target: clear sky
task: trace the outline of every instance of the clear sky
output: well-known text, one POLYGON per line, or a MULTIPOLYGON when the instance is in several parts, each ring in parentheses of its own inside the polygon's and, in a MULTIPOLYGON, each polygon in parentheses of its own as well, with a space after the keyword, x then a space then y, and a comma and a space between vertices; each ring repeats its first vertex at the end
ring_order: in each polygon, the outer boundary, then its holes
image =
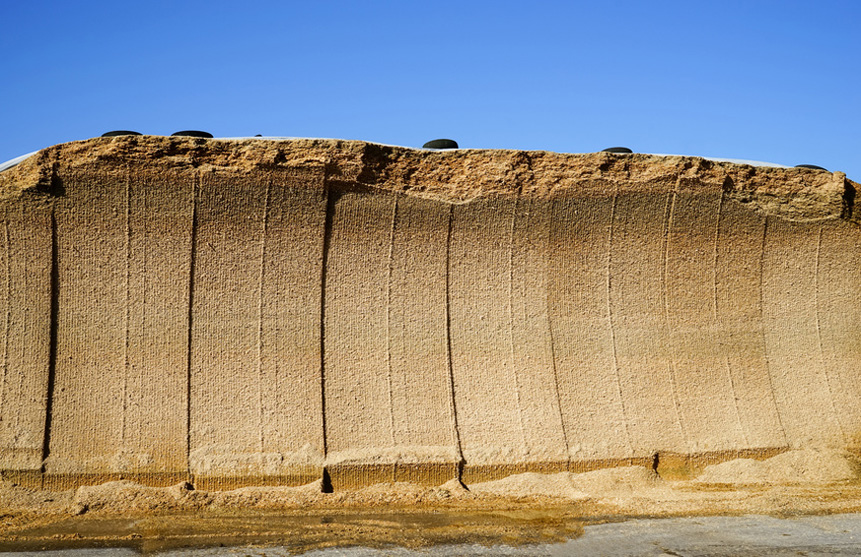
POLYGON ((623 145, 640 152, 671 153, 760 160, 789 165, 812 162, 861 181, 861 4, 858 0, 782 1, 460 1, 210 0, 90 1, 0 0, 0 104, 3 108, 0 162, 52 144, 95 136, 116 128, 163 135, 186 129, 206 130, 218 136, 264 135, 347 138, 410 146, 441 137, 456 139, 462 147, 588 152, 623 145))

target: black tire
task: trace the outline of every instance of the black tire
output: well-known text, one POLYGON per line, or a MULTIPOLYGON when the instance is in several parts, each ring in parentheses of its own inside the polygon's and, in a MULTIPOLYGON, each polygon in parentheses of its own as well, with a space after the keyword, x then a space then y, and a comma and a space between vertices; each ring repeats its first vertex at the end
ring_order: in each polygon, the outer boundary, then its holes
POLYGON ((118 130, 114 131, 107 132, 102 134, 101 137, 108 137, 129 136, 139 136, 143 134, 134 131, 124 130, 118 130))
POLYGON ((426 142, 421 148, 428 149, 457 149, 458 145, 456 141, 449 139, 437 139, 426 142))
POLYGON ((817 165, 807 164, 800 164, 795 166, 797 168, 803 168, 817 170, 827 171, 827 169, 823 167, 817 165))
POLYGON ((630 148, 624 147, 612 147, 601 150, 603 152, 615 153, 622 154, 631 154, 634 152, 630 148))
POLYGON ((172 137, 185 137, 208 138, 213 138, 213 135, 209 133, 204 131, 190 130, 184 130, 186 131, 181 131, 171 134, 172 137))

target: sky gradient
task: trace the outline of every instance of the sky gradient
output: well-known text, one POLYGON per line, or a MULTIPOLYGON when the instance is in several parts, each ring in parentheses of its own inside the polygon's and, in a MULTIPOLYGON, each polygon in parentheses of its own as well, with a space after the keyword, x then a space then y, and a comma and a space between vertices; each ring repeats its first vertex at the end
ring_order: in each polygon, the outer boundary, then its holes
POLYGON ((254 135, 346 138, 417 147, 431 139, 450 136, 463 147, 588 152, 619 145, 638 151, 760 160, 789 165, 814 163, 861 180, 861 1, 587 2, 469 2, 223 1, 77 2, 0 0, 3 123, 0 138, 0 161, 61 142, 93 137, 118 128, 165 136, 184 129, 206 130, 218 137, 254 135))

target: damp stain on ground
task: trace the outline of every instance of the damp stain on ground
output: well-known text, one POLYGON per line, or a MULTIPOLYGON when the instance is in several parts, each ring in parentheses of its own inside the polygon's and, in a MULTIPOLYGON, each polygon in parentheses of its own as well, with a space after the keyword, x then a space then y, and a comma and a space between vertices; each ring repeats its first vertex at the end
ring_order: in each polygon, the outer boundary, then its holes
POLYGON ((21 551, 124 547, 148 553, 175 549, 241 546, 276 546, 298 553, 316 549, 356 546, 378 548, 394 546, 414 548, 468 543, 486 545, 504 544, 513 546, 562 542, 580 535, 585 523, 595 523, 601 519, 584 520, 580 513, 561 507, 546 509, 531 509, 502 511, 422 510, 395 509, 383 512, 379 510, 365 512, 332 510, 279 512, 240 511, 224 513, 207 512, 203 513, 137 517, 77 516, 26 527, 0 541, 0 551, 21 551))

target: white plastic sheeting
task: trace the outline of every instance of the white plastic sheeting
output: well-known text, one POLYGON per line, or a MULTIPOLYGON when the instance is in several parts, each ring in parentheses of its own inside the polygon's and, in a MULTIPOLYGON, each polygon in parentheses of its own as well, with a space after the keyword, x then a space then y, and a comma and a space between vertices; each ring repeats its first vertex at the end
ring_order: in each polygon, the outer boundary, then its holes
POLYGON ((4 171, 17 165, 32 156, 39 152, 36 151, 22 155, 0 164, 0 172, 4 171))

